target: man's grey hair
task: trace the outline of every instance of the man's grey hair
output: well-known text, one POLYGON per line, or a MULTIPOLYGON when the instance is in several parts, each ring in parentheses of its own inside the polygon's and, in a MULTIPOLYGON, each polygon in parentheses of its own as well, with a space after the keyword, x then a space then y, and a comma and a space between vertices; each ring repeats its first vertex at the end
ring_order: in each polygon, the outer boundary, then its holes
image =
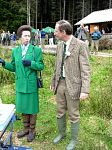
POLYGON ((71 23, 66 20, 58 20, 60 21, 56 22, 56 24, 59 24, 59 28, 60 32, 64 32, 68 35, 71 35, 73 33, 73 29, 71 24, 69 24, 71 23))

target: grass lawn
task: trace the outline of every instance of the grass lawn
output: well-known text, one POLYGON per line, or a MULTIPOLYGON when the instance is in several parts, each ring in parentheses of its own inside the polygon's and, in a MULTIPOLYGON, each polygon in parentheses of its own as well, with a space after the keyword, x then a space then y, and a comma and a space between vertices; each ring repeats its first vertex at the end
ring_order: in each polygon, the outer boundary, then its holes
POLYGON ((99 50, 99 52, 112 54, 112 50, 99 50))
MULTIPOLYGON (((80 130, 76 150, 112 150, 112 119, 111 121, 112 115, 112 81, 111 77, 112 71, 112 58, 91 57, 90 59, 91 67, 91 83, 90 96, 86 101, 82 101, 80 104, 80 115, 81 113, 80 130)), ((40 113, 38 114, 37 121, 36 129, 37 133, 36 138, 32 143, 27 143, 26 138, 21 139, 17 139, 16 134, 17 136, 17 131, 19 131, 22 127, 22 120, 18 120, 14 123, 14 126, 13 141, 15 145, 21 145, 31 147, 35 150, 65 150, 66 145, 69 143, 70 137, 70 123, 68 118, 67 127, 67 134, 66 138, 62 142, 57 145, 53 145, 52 141, 55 136, 57 135, 56 116, 56 107, 55 96, 49 88, 54 67, 54 64, 55 56, 51 55, 44 55, 45 69, 43 72, 44 86, 44 88, 39 90, 40 94, 40 113)), ((4 86, 0 86, 0 96, 1 100, 5 103, 15 103, 15 84, 5 84, 4 86)), ((21 115, 19 113, 18 115, 21 119, 21 115)))

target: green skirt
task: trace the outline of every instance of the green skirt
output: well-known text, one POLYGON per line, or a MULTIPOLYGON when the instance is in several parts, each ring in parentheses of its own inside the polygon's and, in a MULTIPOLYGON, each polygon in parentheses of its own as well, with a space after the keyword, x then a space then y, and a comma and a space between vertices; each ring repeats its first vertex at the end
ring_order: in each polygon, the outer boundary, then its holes
POLYGON ((39 100, 38 93, 26 93, 16 92, 16 111, 20 113, 31 114, 37 114, 39 111, 39 100))

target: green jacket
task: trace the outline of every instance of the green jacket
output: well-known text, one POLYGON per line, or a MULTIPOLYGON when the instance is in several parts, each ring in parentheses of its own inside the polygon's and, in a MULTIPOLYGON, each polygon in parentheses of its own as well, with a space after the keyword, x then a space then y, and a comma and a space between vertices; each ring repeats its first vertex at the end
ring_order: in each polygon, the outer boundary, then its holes
POLYGON ((22 50, 21 46, 15 47, 17 48, 12 49, 12 59, 10 63, 9 62, 5 62, 5 64, 4 68, 10 71, 15 72, 16 78, 15 77, 16 81, 16 91, 19 92, 26 93, 30 93, 37 92, 37 71, 43 70, 44 69, 44 65, 43 61, 42 52, 41 48, 34 46, 30 44, 27 51, 26 55, 24 59, 27 60, 31 60, 31 66, 29 66, 27 67, 22 64, 22 50))

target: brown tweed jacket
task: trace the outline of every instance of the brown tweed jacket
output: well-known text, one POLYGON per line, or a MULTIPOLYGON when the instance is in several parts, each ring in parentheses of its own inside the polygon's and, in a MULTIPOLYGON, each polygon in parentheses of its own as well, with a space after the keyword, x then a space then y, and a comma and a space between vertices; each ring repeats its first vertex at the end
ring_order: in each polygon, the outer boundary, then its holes
MULTIPOLYGON (((79 40, 74 37, 73 37, 70 44, 68 52, 69 50, 69 56, 65 56, 64 65, 65 70, 65 74, 66 78, 65 78, 68 91, 70 96, 74 99, 79 99, 80 93, 89 93, 90 81, 90 71, 89 60, 89 56, 88 49, 85 43, 84 42, 79 40)), ((52 82, 52 86, 54 89, 54 94, 56 94, 57 89, 60 77, 61 69, 62 56, 63 48, 63 42, 61 42, 57 47, 57 55, 56 59, 55 70, 52 82)))

